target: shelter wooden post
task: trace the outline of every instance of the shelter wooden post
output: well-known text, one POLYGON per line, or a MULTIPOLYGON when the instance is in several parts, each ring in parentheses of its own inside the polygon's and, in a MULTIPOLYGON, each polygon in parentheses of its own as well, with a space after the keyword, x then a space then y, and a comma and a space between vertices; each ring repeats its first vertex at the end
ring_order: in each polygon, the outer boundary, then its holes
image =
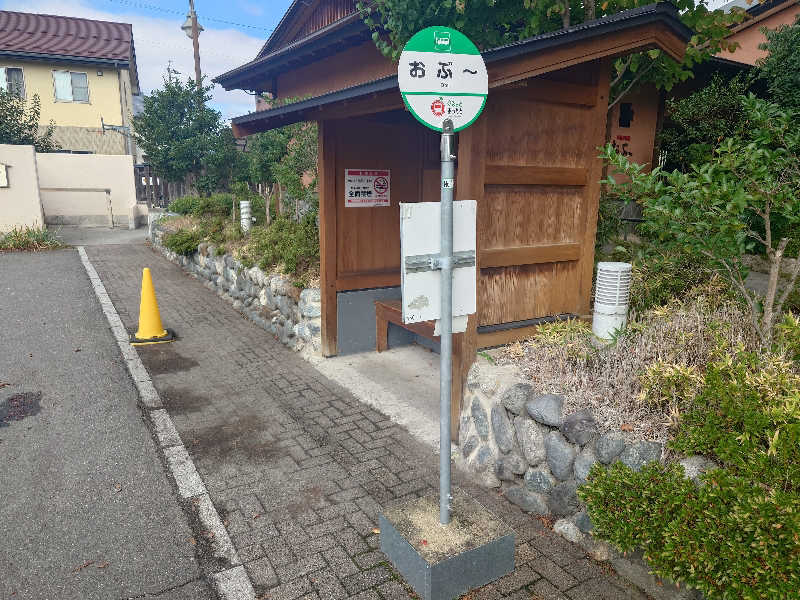
POLYGON ((320 260, 321 320, 321 343, 323 356, 329 357, 337 355, 337 218, 337 208, 335 172, 334 124, 329 121, 320 121, 318 127, 318 165, 320 260))
MULTIPOLYGON (((477 201, 479 220, 484 195, 486 152, 485 144, 487 118, 483 114, 473 125, 459 133, 458 150, 458 166, 456 178, 456 200, 472 199, 477 201)), ((478 322, 476 313, 468 316, 467 328, 456 350, 460 357, 460 373, 453 372, 453 386, 451 400, 451 434, 454 441, 458 444, 458 428, 468 372, 475 361, 478 346, 477 331, 478 322)), ((476 235, 476 257, 480 256, 480 245, 481 235, 476 235)), ((476 270, 476 278, 480 281, 480 264, 476 270)), ((479 221, 477 227, 479 231, 481 226, 479 221)))
MULTIPOLYGON (((579 304, 581 317, 590 313, 596 231, 603 164, 599 157, 595 156, 590 163, 582 220, 583 224, 583 240, 579 268, 580 275, 579 304)), ((589 142, 594 149, 604 145, 606 138, 606 131, 605 122, 607 115, 610 85, 611 59, 606 59, 599 62, 596 72, 598 77, 596 102, 593 109, 594 115, 592 135, 589 142)))

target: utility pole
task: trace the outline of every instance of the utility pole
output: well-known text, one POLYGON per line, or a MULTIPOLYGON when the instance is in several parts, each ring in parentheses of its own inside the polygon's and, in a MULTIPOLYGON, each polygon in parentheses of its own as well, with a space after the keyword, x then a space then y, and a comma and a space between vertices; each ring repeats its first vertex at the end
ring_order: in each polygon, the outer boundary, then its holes
POLYGON ((194 62, 196 84, 198 89, 202 88, 202 80, 200 66, 199 41, 199 34, 204 28, 198 24, 197 17, 194 6, 194 0, 189 0, 189 12, 185 21, 181 28, 193 42, 194 62))

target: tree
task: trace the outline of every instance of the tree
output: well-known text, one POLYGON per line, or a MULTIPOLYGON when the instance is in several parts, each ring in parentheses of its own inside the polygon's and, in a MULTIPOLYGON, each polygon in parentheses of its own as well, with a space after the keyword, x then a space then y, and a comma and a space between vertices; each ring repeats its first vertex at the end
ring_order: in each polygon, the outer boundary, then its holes
POLYGON ((200 162, 201 166, 201 174, 197 176, 196 182, 198 190, 203 194, 208 195, 216 191, 229 189, 234 183, 246 181, 248 177, 248 160, 244 153, 237 147, 236 140, 230 127, 224 126, 217 136, 211 139, 200 162))
POLYGON ((765 348, 772 343, 774 326, 785 301, 795 287, 800 269, 800 257, 791 269, 783 290, 779 291, 778 283, 789 237, 776 239, 774 221, 777 216, 794 225, 800 223, 800 129, 795 124, 800 115, 750 94, 742 102, 747 120, 747 130, 738 136, 726 138, 717 147, 708 162, 692 165, 687 172, 662 170, 659 166, 648 173, 644 166, 633 163, 609 146, 604 149, 603 156, 617 172, 626 174, 631 181, 617 184, 612 174, 604 181, 619 197, 634 200, 642 205, 645 229, 662 245, 706 257, 714 268, 733 285, 749 306, 753 326, 765 348), (742 259, 759 244, 764 247, 770 266, 766 295, 762 298, 747 288, 744 282, 747 270, 742 259))
MULTIPOLYGON (((650 0, 606 0, 602 2, 570 0, 375 0, 371 3, 360 0, 357 4, 364 21, 371 29, 374 42, 385 56, 397 60, 404 45, 413 34, 425 27, 436 25, 450 26, 462 31, 482 50, 488 49, 626 10, 650 3, 650 0)), ((614 65, 609 111, 626 94, 638 84, 648 82, 667 90, 692 76, 692 67, 723 50, 734 50, 737 44, 726 39, 730 25, 742 22, 745 12, 737 9, 729 13, 719 10, 709 11, 706 0, 671 0, 678 10, 682 21, 696 33, 689 43, 684 61, 678 63, 656 49, 619 58, 614 65)))
POLYGON ((287 129, 283 127, 256 134, 248 140, 248 150, 250 179, 253 183, 271 185, 277 182, 275 167, 286 154, 288 142, 287 129))
MULTIPOLYGON (((253 139, 248 151, 249 167, 251 182, 264 184, 268 187, 278 184, 278 203, 284 191, 290 199, 294 200, 296 216, 299 216, 300 203, 313 204, 313 195, 316 190, 317 166, 317 125, 312 122, 302 122, 258 134, 253 139)), ((281 206, 276 206, 279 213, 281 206)))
POLYGON ((199 87, 190 79, 185 82, 165 76, 163 88, 155 90, 144 98, 144 111, 133 118, 133 122, 136 140, 156 173, 169 181, 181 181, 190 174, 197 178, 202 174, 210 159, 226 149, 220 140, 225 128, 219 112, 207 106, 206 102, 210 99, 210 87, 199 87))
POLYGON ((310 196, 316 189, 317 169, 318 131, 316 123, 312 122, 302 122, 297 124, 288 126, 286 133, 288 140, 286 148, 286 153, 274 168, 276 179, 286 189, 288 196, 297 200, 307 202, 311 200, 310 196))
POLYGON ((53 139, 55 123, 51 120, 47 126, 41 127, 40 122, 40 97, 34 93, 29 107, 26 103, 26 100, 13 93, 0 89, 0 144, 33 145, 37 152, 53 152, 60 149, 60 145, 53 139))
POLYGON ((766 43, 760 45, 760 48, 769 51, 768 56, 759 62, 761 77, 766 80, 768 89, 774 101, 783 106, 800 112, 800 16, 799 14, 793 26, 783 25, 775 30, 762 30, 767 39, 766 43))
POLYGON ((726 82, 719 74, 715 74, 709 84, 686 97, 667 101, 663 125, 658 134, 658 148, 665 162, 662 166, 669 171, 676 169, 685 171, 693 164, 699 164, 709 161, 716 147, 723 139, 737 135, 744 124, 746 117, 742 101, 749 86, 747 81, 738 75, 726 82))

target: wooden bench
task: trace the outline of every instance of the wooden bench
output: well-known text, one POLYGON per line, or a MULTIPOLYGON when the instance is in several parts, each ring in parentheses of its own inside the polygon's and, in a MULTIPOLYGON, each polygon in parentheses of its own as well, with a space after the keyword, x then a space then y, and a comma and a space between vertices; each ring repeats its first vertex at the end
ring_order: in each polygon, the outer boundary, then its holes
MULTIPOLYGON (((376 324, 376 351, 380 353, 388 349, 388 325, 391 323, 431 340, 438 342, 441 336, 434 336, 434 321, 427 321, 409 324, 403 323, 402 318, 401 300, 384 300, 375 302, 376 324)), ((454 333, 453 337, 452 358, 451 419, 451 434, 456 442, 461 409, 463 380, 462 376, 464 355, 464 333, 454 333)))

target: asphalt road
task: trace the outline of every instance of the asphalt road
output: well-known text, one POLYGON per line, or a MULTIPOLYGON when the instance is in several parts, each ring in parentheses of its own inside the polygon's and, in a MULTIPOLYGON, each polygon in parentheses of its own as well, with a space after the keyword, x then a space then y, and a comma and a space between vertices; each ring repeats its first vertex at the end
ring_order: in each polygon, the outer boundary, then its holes
POLYGON ((201 576, 191 532, 136 403, 136 392, 75 249, 36 253, 0 254, 0 599, 108 599, 148 597, 176 599, 201 599, 214 597, 201 576))

